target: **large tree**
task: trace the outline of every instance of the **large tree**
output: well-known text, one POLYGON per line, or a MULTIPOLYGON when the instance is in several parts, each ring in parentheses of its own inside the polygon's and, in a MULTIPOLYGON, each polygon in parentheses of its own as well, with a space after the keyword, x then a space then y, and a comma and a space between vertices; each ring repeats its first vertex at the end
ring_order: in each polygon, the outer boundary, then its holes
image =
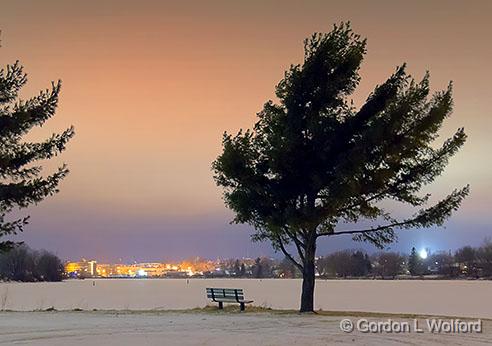
POLYGON ((361 107, 356 110, 349 98, 360 81, 359 69, 366 51, 366 41, 352 31, 349 24, 343 23, 328 33, 317 33, 305 40, 304 63, 291 66, 275 89, 278 102, 268 101, 260 112, 253 130, 240 131, 236 135, 224 134, 222 153, 212 165, 216 183, 224 189, 225 204, 235 212, 235 223, 248 223, 256 229, 253 240, 269 240, 275 249, 283 252, 303 273, 303 279, 300 312, 312 311, 314 304, 315 264, 317 238, 350 235, 357 241, 367 241, 379 247, 394 241, 396 229, 423 228, 442 224, 460 204, 469 191, 468 186, 453 191, 445 198, 432 205, 428 206, 429 194, 419 195, 420 190, 442 173, 450 157, 454 155, 465 142, 466 136, 462 128, 438 146, 436 142, 438 131, 452 110, 452 86, 429 97, 429 74, 418 83, 406 73, 404 64, 383 83, 375 88, 361 107), (380 205, 382 200, 393 200, 419 208, 412 217, 395 219, 380 205), (372 222, 372 226, 360 229, 340 229, 340 224, 361 222, 372 222))
MULTIPOLYGON (((51 175, 42 176, 42 167, 36 162, 51 158, 64 150, 67 143, 74 133, 73 126, 60 134, 54 134, 44 142, 30 142, 25 140, 25 136, 33 127, 41 126, 54 115, 57 107, 61 83, 52 83, 52 88, 41 92, 36 96, 26 101, 18 100, 18 94, 23 85, 27 82, 27 78, 20 64, 17 62, 13 65, 9 65, 4 69, 0 70, 0 238, 21 232, 28 221, 28 217, 8 219, 8 214, 17 208, 24 208, 41 201, 46 197, 55 193, 60 180, 64 178, 69 171, 64 165, 51 175)), ((10 240, 0 241, 0 251, 9 250, 16 244, 10 240)))

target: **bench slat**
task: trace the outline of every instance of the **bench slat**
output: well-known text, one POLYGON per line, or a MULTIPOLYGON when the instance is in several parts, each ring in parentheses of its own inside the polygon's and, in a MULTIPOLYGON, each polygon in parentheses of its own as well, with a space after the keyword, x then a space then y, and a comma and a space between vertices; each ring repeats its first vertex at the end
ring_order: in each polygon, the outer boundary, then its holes
POLYGON ((245 300, 244 295, 243 289, 221 288, 206 288, 207 298, 211 299, 214 301, 219 303, 219 307, 220 309, 223 302, 230 303, 241 303, 241 310, 244 310, 244 304, 248 304, 254 302, 251 300, 245 300))
POLYGON ((221 297, 225 298, 229 297, 236 298, 240 298, 244 297, 244 294, 242 289, 238 289, 214 288, 207 288, 207 297, 210 298, 217 297, 215 298, 221 297))
POLYGON ((235 294, 236 290, 238 293, 239 294, 243 294, 243 290, 241 289, 213 289, 207 288, 207 293, 211 293, 212 291, 217 294, 220 293, 224 293, 235 294))

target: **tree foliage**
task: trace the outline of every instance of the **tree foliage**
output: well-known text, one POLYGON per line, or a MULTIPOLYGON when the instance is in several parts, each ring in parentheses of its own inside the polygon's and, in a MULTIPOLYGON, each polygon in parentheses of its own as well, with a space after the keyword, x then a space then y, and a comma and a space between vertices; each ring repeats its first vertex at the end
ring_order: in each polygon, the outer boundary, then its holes
MULTIPOLYGON (((50 159, 64 150, 67 143, 74 134, 73 126, 60 134, 54 134, 44 142, 28 142, 24 140, 26 134, 34 127, 41 126, 54 115, 57 107, 61 82, 53 83, 51 89, 43 91, 38 95, 26 101, 18 100, 18 94, 27 81, 27 77, 21 65, 17 61, 14 65, 9 65, 4 69, 0 70, 0 238, 21 232, 28 221, 28 217, 11 220, 7 219, 7 215, 15 208, 25 208, 42 200, 46 197, 57 192, 57 187, 59 183, 68 173, 66 166, 62 166, 54 173, 45 177, 41 176, 42 168, 38 162, 42 160, 50 159)), ((9 240, 0 242, 0 250, 9 250, 16 244, 9 240)))
POLYGON ((487 239, 482 246, 478 249, 477 254, 477 258, 479 261, 483 270, 483 275, 490 277, 492 277, 492 241, 489 239, 487 239))
POLYGON ((360 108, 356 109, 350 99, 360 80, 359 70, 366 51, 366 40, 353 32, 349 24, 343 23, 328 33, 315 33, 305 41, 304 63, 291 66, 276 87, 277 103, 271 100, 265 103, 252 130, 240 131, 235 135, 225 133, 223 139, 223 151, 213 164, 215 182, 224 189, 224 202, 235 214, 234 222, 251 224, 255 229, 254 240, 269 240, 276 249, 282 251, 314 283, 314 258, 317 237, 350 234, 356 240, 370 242, 380 248, 396 239, 395 229, 423 228, 443 224, 469 192, 468 186, 452 191, 449 195, 433 205, 427 205, 430 195, 420 193, 423 187, 433 182, 443 171, 449 160, 464 144, 466 136, 463 128, 458 129, 452 137, 437 145, 439 129, 452 112, 452 83, 444 90, 430 95, 429 73, 418 82, 406 73, 406 65, 399 66, 385 82, 377 86, 360 108), (379 202, 393 200, 418 208, 409 218, 397 219, 391 216, 379 202), (340 230, 339 225, 343 223, 355 223, 368 220, 374 224, 371 228, 340 230), (296 247, 297 255, 288 252, 287 243, 296 247))
POLYGON ((6 280, 29 282, 36 281, 61 281, 64 276, 64 266, 60 259, 55 255, 47 251, 34 251, 25 245, 19 245, 10 251, 5 253, 0 254, 0 278, 6 280))
POLYGON ((317 269, 320 275, 332 277, 363 277, 372 271, 372 266, 370 261, 368 255, 359 250, 358 251, 346 250, 341 250, 322 257, 317 260, 317 269))
POLYGON ((454 257, 448 252, 438 252, 434 253, 429 257, 431 265, 430 266, 436 268, 435 272, 438 274, 450 277, 457 276, 460 268, 456 266, 454 257))
POLYGON ((400 274, 403 268, 404 258, 397 253, 391 252, 382 252, 375 256, 375 264, 373 270, 373 274, 381 276, 382 279, 387 278, 395 278, 399 274, 400 274))

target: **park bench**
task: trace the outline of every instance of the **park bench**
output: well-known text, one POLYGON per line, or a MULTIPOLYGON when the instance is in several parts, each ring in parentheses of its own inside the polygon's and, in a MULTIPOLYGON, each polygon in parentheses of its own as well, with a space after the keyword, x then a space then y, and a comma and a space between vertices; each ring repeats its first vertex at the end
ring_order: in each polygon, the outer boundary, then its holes
POLYGON ((240 310, 243 311, 245 310, 245 305, 254 302, 251 300, 245 300, 244 297, 243 289, 219 288, 206 288, 207 298, 211 299, 213 302, 217 302, 219 305, 219 309, 223 309, 223 303, 240 303, 240 310))

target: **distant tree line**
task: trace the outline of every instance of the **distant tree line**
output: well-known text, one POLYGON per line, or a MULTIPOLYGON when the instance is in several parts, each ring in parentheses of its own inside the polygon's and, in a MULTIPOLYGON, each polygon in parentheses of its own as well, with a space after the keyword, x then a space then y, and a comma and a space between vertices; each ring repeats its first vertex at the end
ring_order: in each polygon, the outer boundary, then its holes
POLYGON ((398 275, 404 273, 405 257, 395 252, 382 252, 370 256, 361 250, 354 251, 350 250, 342 250, 322 257, 317 260, 317 269, 320 276, 327 278, 350 278, 371 277, 394 278, 398 275))
POLYGON ((319 274, 323 276, 342 277, 356 276, 357 277, 364 276, 371 272, 372 266, 370 261, 368 255, 360 251, 342 250, 344 251, 338 251, 326 256, 322 257, 317 260, 317 266, 319 274))
POLYGON ((492 241, 488 240, 481 246, 477 248, 466 246, 459 249, 455 254, 454 259, 458 263, 461 270, 461 274, 471 277, 492 277, 492 241))
MULTIPOLYGON (((394 252, 381 252, 370 255, 362 250, 342 250, 320 257, 316 258, 316 269, 318 277, 325 278, 379 278, 383 279, 431 277, 440 278, 492 278, 492 241, 485 241, 482 246, 476 248, 469 246, 462 247, 453 253, 449 252, 441 252, 429 253, 424 260, 413 247, 410 254, 402 254, 394 252)), ((253 260, 230 259, 222 262, 221 271, 210 273, 205 276, 210 277, 263 278, 298 278, 302 277, 300 270, 287 258, 280 260, 264 257, 260 257, 253 260)))
POLYGON ((409 255, 392 252, 381 252, 370 256, 360 250, 356 251, 345 250, 336 252, 317 259, 317 268, 319 275, 323 277, 340 278, 354 277, 393 278, 400 276, 420 277, 432 275, 447 278, 469 277, 480 278, 492 278, 492 242, 488 240, 479 247, 464 246, 453 253, 449 252, 441 252, 429 253, 426 258, 422 258, 413 247, 409 255))
POLYGON ((31 249, 25 245, 19 245, 7 252, 0 253, 0 280, 29 282, 48 281, 61 281, 64 277, 64 267, 62 261, 55 255, 45 250, 37 251, 31 249))
POLYGON ((220 270, 212 272, 205 272, 204 277, 223 277, 246 278, 300 278, 302 275, 298 268, 288 259, 278 260, 266 257, 259 257, 255 259, 230 259, 222 261, 219 267, 220 270))

